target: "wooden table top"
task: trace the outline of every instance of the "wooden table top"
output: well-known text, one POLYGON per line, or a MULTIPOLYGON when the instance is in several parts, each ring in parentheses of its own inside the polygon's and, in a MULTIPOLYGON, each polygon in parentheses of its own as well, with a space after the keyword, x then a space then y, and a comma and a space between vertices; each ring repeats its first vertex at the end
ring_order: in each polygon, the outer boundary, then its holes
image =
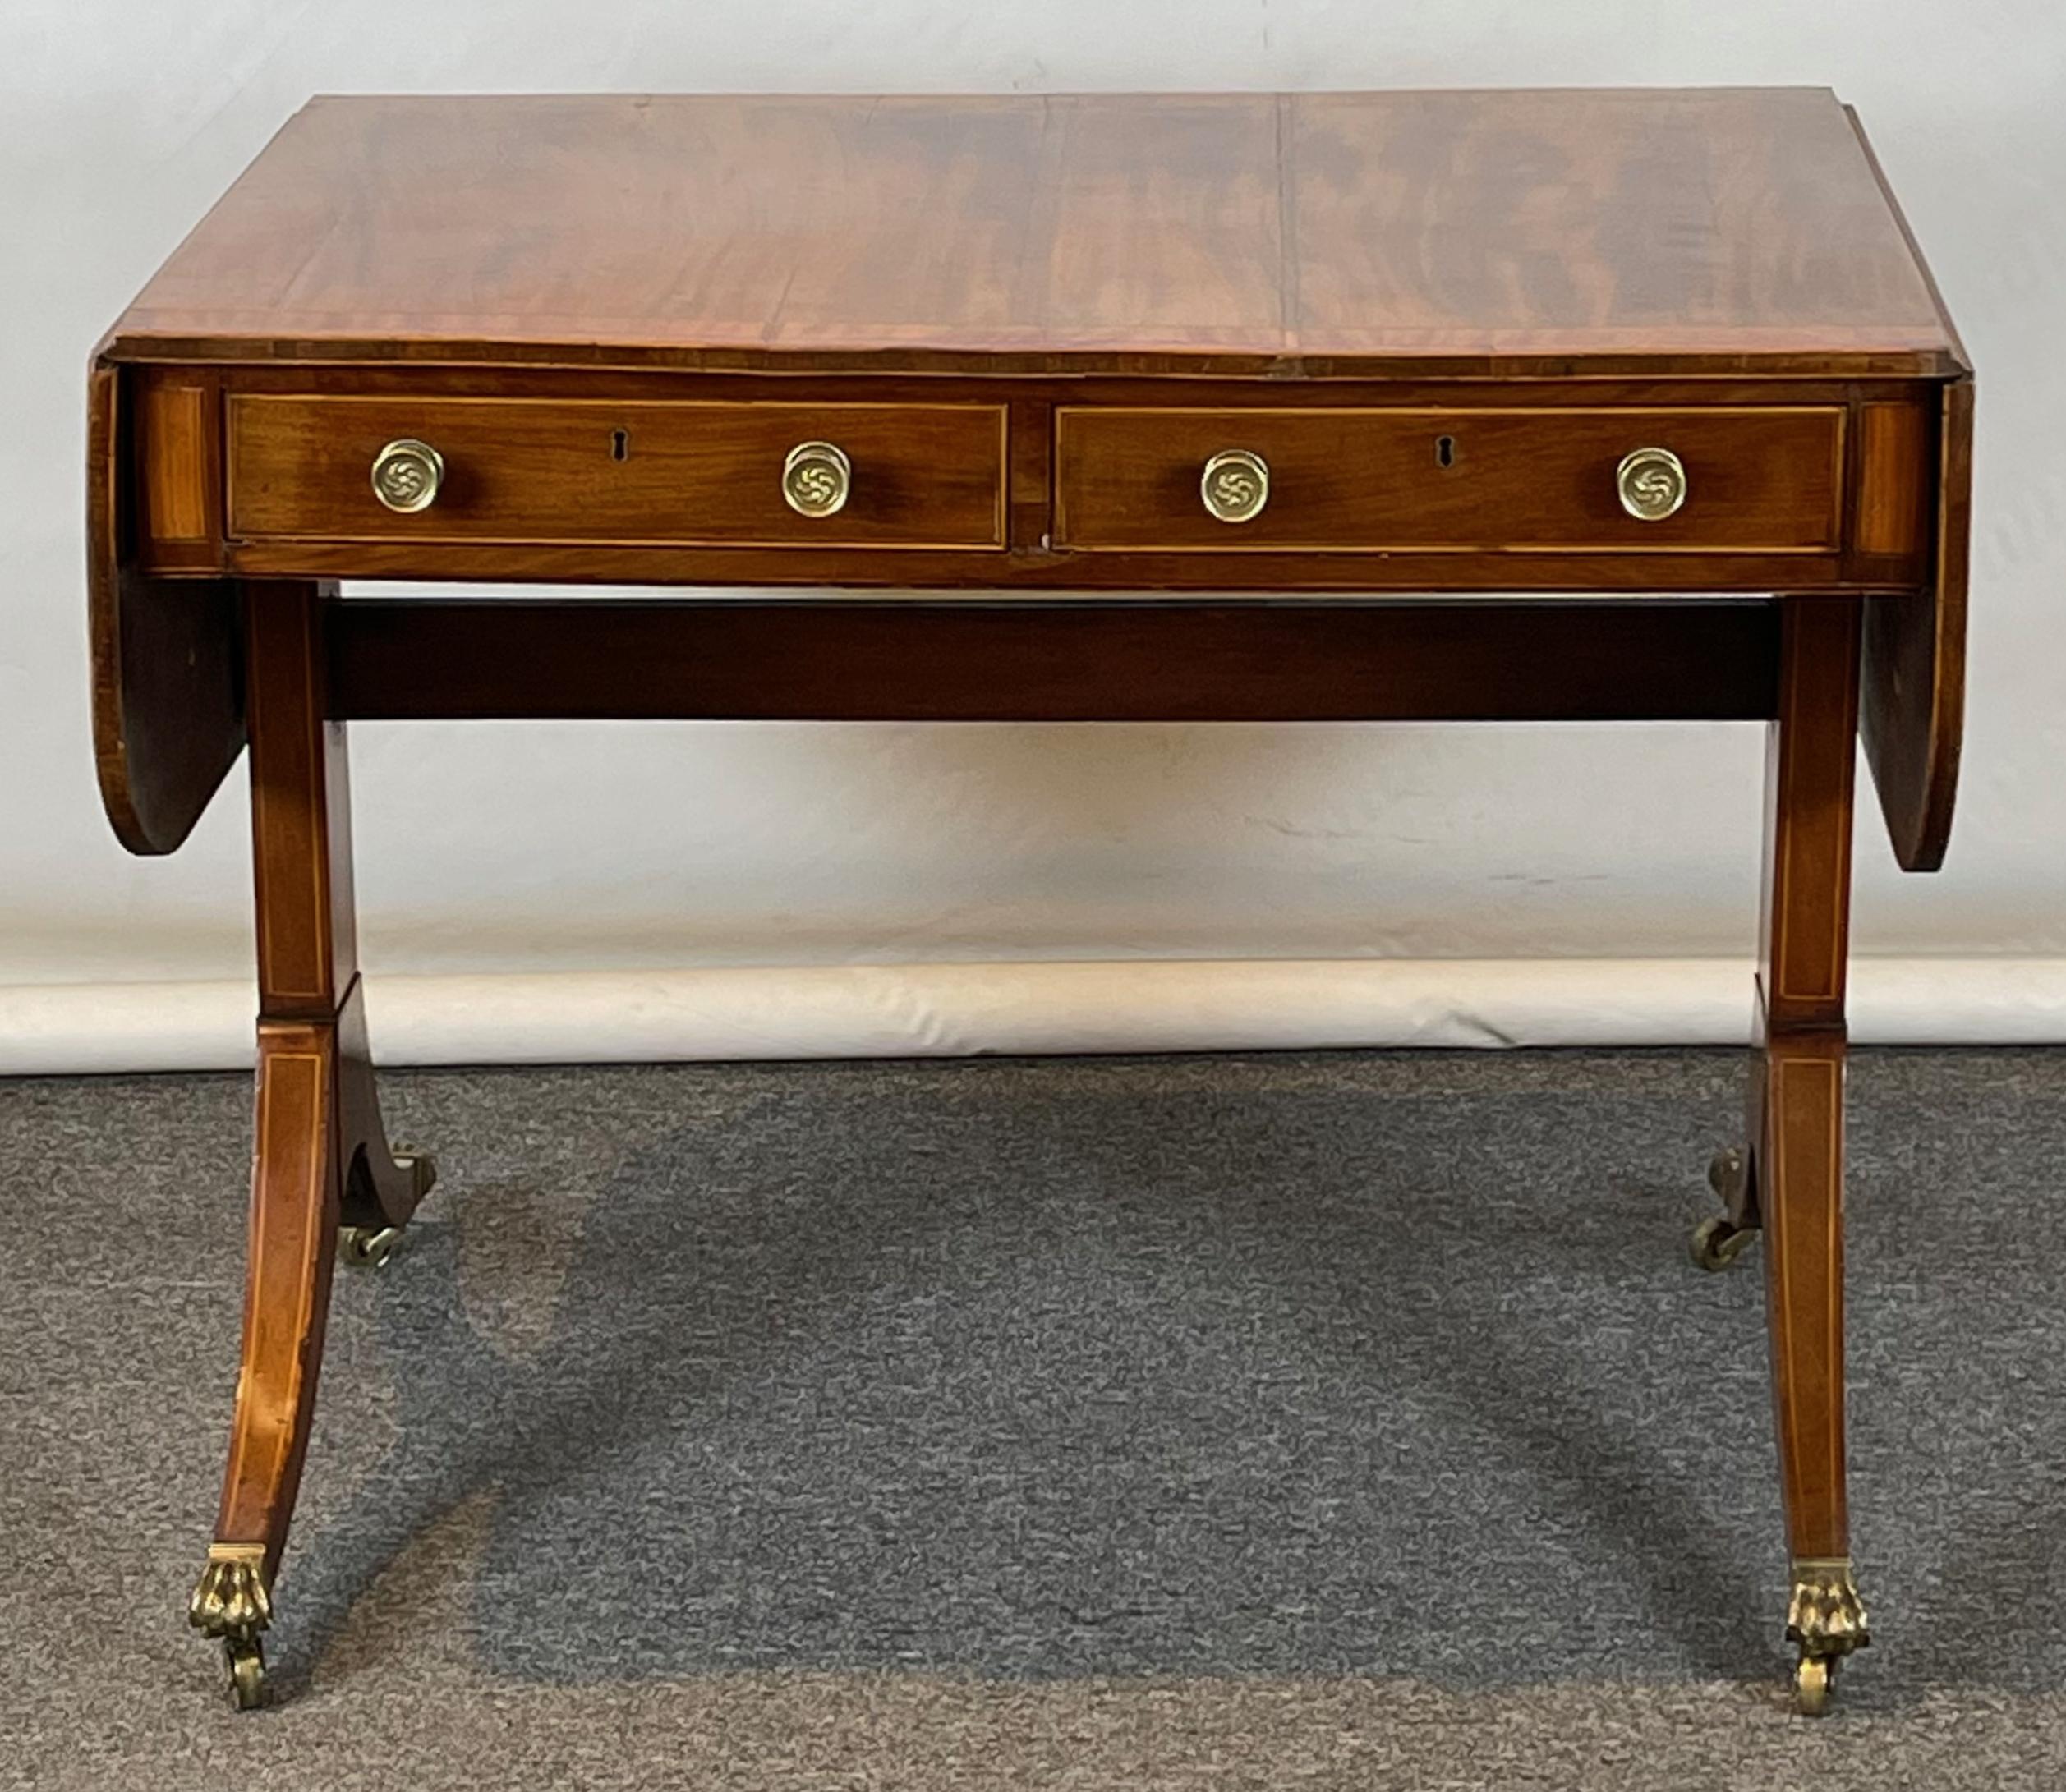
POLYGON ((319 98, 295 117, 145 289, 104 345, 114 359, 452 360, 726 368, 1329 374, 1729 372, 1948 376, 1966 366, 1956 336, 1851 116, 1825 90, 1788 89, 1014 97, 569 96, 319 98))

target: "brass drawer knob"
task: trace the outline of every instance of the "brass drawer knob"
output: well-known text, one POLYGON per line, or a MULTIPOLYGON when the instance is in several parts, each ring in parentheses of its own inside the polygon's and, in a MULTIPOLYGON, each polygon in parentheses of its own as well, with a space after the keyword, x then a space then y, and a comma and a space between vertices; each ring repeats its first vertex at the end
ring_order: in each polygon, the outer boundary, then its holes
POLYGON ((1685 468, 1677 456, 1667 448, 1645 446, 1629 453, 1619 463, 1616 477, 1622 508, 1631 517, 1640 522, 1659 522, 1677 512, 1686 500, 1688 487, 1685 468))
POLYGON ((1264 508, 1269 493, 1269 471, 1263 457, 1246 449, 1229 449, 1216 453, 1205 462, 1201 476, 1201 492, 1206 509, 1214 518, 1226 523, 1242 523, 1252 520, 1264 508))
POLYGON ((393 511, 408 514, 427 508, 438 495, 444 471, 441 455, 428 443, 412 439, 401 439, 388 443, 375 457, 370 471, 373 490, 381 503, 393 511))
POLYGON ((780 484, 784 498, 791 509, 805 517, 821 518, 835 514, 845 505, 851 490, 852 469, 848 456, 837 446, 825 441, 808 441, 794 446, 785 457, 780 484))

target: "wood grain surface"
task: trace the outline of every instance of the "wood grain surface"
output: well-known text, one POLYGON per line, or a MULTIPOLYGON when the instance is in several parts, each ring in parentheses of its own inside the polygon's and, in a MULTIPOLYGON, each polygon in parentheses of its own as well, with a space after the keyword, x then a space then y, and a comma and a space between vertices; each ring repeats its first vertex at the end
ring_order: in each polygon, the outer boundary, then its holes
POLYGON ((755 402, 236 395, 228 404, 229 532, 243 540, 298 537, 370 541, 601 541, 811 547, 998 548, 1004 545, 1005 407, 1000 404, 835 404, 763 398, 755 402), (432 443, 444 461, 444 482, 430 508, 403 515, 383 506, 371 489, 368 470, 382 445, 400 437, 432 443), (780 476, 788 451, 812 439, 838 444, 854 466, 851 497, 834 516, 801 516, 782 497, 780 476))
POLYGON ((1954 337, 1845 109, 1825 90, 1745 89, 1042 97, 569 96, 318 98, 293 118, 140 294, 107 344, 123 358, 492 358, 713 366, 895 365, 984 370, 1563 370, 1571 356, 1609 368, 1949 374, 1963 367, 1954 337))
POLYGON ((1794 1560, 1843 1557, 1848 1551, 1843 1335, 1843 1210, 1846 1005, 1861 627, 1861 604, 1852 599, 1814 599, 1783 606, 1777 712, 1768 730, 1764 894, 1756 1009, 1758 1057, 1751 1102, 1758 1205, 1764 1226, 1768 1312, 1776 1427, 1789 1549, 1794 1560))
MULTIPOLYGON (((173 257, 106 341, 92 372, 90 537, 98 756, 108 812, 133 851, 176 847, 242 743, 242 584, 340 577, 840 587, 1070 602, 1093 593, 1356 596, 1414 593, 1856 593, 1866 597, 1864 737, 1899 862, 1933 869, 1948 835, 1961 723, 1972 407, 1964 352, 1857 120, 1820 90, 966 97, 555 96, 320 99, 298 114, 173 257), (868 444, 887 481, 861 481, 836 535, 778 512, 765 469, 794 415, 852 415, 998 416, 982 448, 921 429, 868 444), (1687 411, 1673 431, 1693 475, 1694 499, 1665 523, 1637 525, 1611 508, 1604 466, 1621 433, 1586 411, 1687 411), (1259 523, 1234 532, 1193 503, 1193 466, 1227 432, 1268 432, 1283 477, 1259 523), (453 448, 452 491, 431 512, 373 515, 363 466, 390 425, 453 448), (1374 450, 1350 411, 1454 412, 1449 461, 1396 415, 1374 450), (674 428, 688 405, 733 405, 749 440, 674 428), (1162 409, 1211 413, 1211 439, 1176 443, 1184 427, 1162 409)), ((538 713, 573 712, 605 700, 528 673, 513 681, 538 713)), ((1492 678, 1480 713, 1535 714, 1563 700, 1492 678)), ((1178 666, 1139 685, 1141 714, 1198 701, 1178 666)), ((1713 699, 1659 692, 1659 716, 1737 704, 1741 689, 1713 699)), ((1632 692, 1588 683, 1569 702, 1625 713, 1632 692)), ((1398 701, 1461 711, 1470 697, 1447 687, 1398 701)), ((1291 714, 1292 695, 1227 696, 1291 714)))
POLYGON ((1970 545, 1974 385, 1965 379, 1944 385, 1939 435, 1933 579, 1921 590, 1888 595, 1866 609, 1862 650, 1866 682, 1861 721, 1863 742, 1897 861, 1907 871, 1939 870, 1948 849, 1962 743, 1970 545))
POLYGON ((245 745, 241 597, 237 586, 228 580, 163 580, 147 577, 136 567, 131 549, 139 509, 136 432, 123 399, 131 384, 104 364, 89 375, 85 518, 93 748, 104 808, 122 846, 140 856, 170 853, 183 843, 245 745))
POLYGON ((1341 552, 1488 551, 1832 553, 1840 545, 1844 412, 1838 407, 1770 406, 1675 411, 1645 407, 1498 411, 1387 407, 1372 410, 1063 407, 1057 411, 1056 541, 1059 547, 1245 554, 1263 549, 1309 548, 1341 552), (1631 517, 1617 497, 1617 470, 1623 455, 1645 445, 1668 448, 1686 467, 1689 498, 1676 515, 1653 522, 1631 517), (1235 525, 1215 519, 1202 502, 1199 474, 1210 457, 1228 448, 1255 452, 1269 467, 1269 496, 1259 515, 1235 525))

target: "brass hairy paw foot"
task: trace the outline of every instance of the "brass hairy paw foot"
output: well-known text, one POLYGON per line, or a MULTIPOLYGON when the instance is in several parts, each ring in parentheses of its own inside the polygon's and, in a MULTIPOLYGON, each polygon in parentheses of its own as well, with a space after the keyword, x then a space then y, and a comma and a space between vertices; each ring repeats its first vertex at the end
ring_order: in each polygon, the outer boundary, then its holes
POLYGON ((1867 1615, 1859 1595, 1848 1559, 1802 1560, 1795 1563, 1786 1634, 1800 1649, 1793 1678, 1796 1707, 1804 1716, 1822 1716, 1833 1694, 1839 1665, 1845 1656, 1870 1643, 1867 1615))
MULTIPOLYGON (((1727 1218, 1714 1217, 1700 1223, 1691 1238, 1690 1249, 1693 1262, 1705 1271, 1715 1272, 1729 1267, 1757 1235, 1755 1228, 1737 1225, 1727 1218)), ((1711 1188, 1735 1212, 1747 1171, 1742 1151, 1732 1147, 1717 1152, 1710 1161, 1707 1176, 1711 1188)))
POLYGON ((264 1550, 262 1545, 218 1544, 210 1548, 209 1562, 190 1599, 189 1622, 208 1636, 249 1640, 269 1626, 271 1617, 269 1592, 264 1578, 264 1550))
POLYGON ((239 1709, 250 1709, 261 1702, 265 1680, 265 1662, 260 1633, 269 1624, 273 1614, 265 1577, 263 1545, 218 1544, 211 1547, 209 1561, 190 1599, 188 1621, 205 1635, 222 1639, 232 1698, 239 1709))

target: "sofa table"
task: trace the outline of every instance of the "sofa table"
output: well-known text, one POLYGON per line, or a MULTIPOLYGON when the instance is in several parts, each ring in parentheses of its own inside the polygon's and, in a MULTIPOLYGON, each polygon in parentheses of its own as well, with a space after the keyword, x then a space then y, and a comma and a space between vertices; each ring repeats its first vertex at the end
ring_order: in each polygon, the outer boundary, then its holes
POLYGON ((1900 865, 1932 871, 1945 851, 1961 733, 1972 383, 1958 340, 1854 117, 1825 90, 1740 90, 967 97, 322 98, 297 114, 167 263, 99 347, 90 369, 90 594, 99 778, 116 833, 136 853, 173 852, 249 744, 260 989, 255 1154, 241 1367, 220 1515, 191 1620, 224 1645, 237 1703, 253 1703, 313 1406, 334 1261, 384 1256, 431 1176, 384 1136, 364 1036, 353 926, 344 727, 353 718, 1764 721, 1768 731, 1765 876, 1755 1052, 1743 1140, 1709 1171, 1726 1206, 1694 1243, 1712 1268, 1762 1229, 1799 1707, 1820 1712, 1839 1662, 1867 1638, 1847 1540, 1839 1190, 1854 737, 1860 737, 1900 865), (468 597, 467 581, 664 587, 654 598, 468 597), (452 598, 340 596, 338 580, 453 581, 452 598))

